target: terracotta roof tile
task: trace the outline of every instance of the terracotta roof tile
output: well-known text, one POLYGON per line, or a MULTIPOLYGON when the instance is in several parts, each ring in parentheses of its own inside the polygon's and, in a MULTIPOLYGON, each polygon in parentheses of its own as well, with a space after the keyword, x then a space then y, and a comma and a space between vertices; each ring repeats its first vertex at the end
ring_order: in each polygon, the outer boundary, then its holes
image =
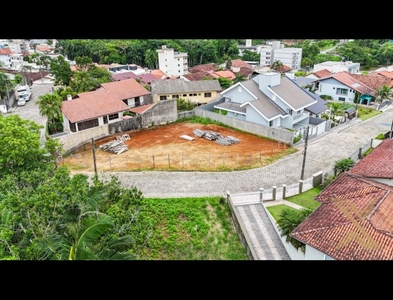
POLYGON ((127 79, 129 80, 115 81, 116 82, 102 83, 100 87, 110 92, 115 95, 118 99, 124 100, 126 99, 133 98, 150 94, 150 92, 146 89, 134 79, 127 79))
POLYGON ((324 69, 313 73, 312 74, 317 77, 320 78, 331 75, 332 74, 328 69, 324 69))
POLYGON ((387 163, 387 158, 390 159, 393 155, 393 139, 385 139, 376 147, 368 154, 363 158, 354 166, 349 170, 350 173, 364 176, 370 178, 382 178, 393 179, 393 163, 387 163))
POLYGON ((292 232, 291 236, 337 260, 393 260, 393 223, 392 219, 393 207, 393 187, 385 184, 376 182, 348 172, 344 172, 334 181, 317 195, 315 199, 321 202, 320 206, 311 214, 292 232))
POLYGON ((130 109, 130 111, 138 114, 142 114, 143 113, 155 105, 157 104, 155 103, 151 104, 149 104, 136 107, 130 109))
POLYGON ((360 81, 368 86, 373 89, 377 89, 384 85, 391 87, 393 83, 391 79, 387 77, 381 75, 375 74, 371 75, 357 74, 351 74, 351 76, 360 81))
POLYGON ((209 64, 204 64, 198 65, 188 68, 189 73, 193 73, 202 71, 209 72, 213 71, 213 72, 218 70, 219 68, 216 64, 212 63, 207 63, 209 64))
POLYGON ((103 89, 100 89, 95 91, 82 93, 78 95, 79 97, 72 100, 63 101, 62 107, 62 111, 67 118, 73 123, 94 119, 100 116, 108 115, 117 113, 123 111, 125 111, 129 109, 128 105, 126 104, 111 92, 103 89))

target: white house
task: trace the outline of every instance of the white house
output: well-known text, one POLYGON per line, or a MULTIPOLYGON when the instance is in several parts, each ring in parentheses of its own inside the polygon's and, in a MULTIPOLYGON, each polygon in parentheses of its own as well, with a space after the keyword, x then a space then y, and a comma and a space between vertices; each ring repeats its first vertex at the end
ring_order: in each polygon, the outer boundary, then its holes
POLYGON ((340 61, 341 62, 333 61, 326 61, 326 62, 315 64, 313 68, 313 72, 317 72, 324 69, 328 70, 332 73, 343 72, 341 71, 346 71, 351 74, 356 74, 360 72, 360 63, 356 63, 349 61, 344 61, 346 62, 340 61))
POLYGON ((359 103, 364 104, 369 104, 375 95, 375 90, 372 88, 366 85, 352 76, 347 72, 340 72, 338 73, 334 73, 316 80, 313 82, 315 89, 315 93, 319 95, 326 95, 331 96, 333 100, 353 103, 357 92, 359 95, 359 103))
POLYGON ((244 45, 238 45, 239 55, 239 56, 243 56, 245 50, 259 54, 262 47, 262 45, 252 45, 252 40, 250 39, 246 39, 246 44, 244 45))
POLYGON ((226 100, 213 106, 222 113, 225 112, 228 117, 230 117, 271 127, 286 127, 284 128, 299 130, 304 128, 310 124, 310 113, 306 109, 310 106, 317 103, 317 100, 310 95, 301 87, 288 77, 281 77, 281 73, 271 72, 266 72, 258 75, 249 80, 237 83, 219 94, 226 100))
POLYGON ((161 49, 156 50, 158 54, 159 69, 169 76, 175 76, 184 75, 188 74, 188 53, 181 53, 176 51, 172 48, 168 48, 164 44, 161 49))
POLYGON ((6 68, 10 68, 11 66, 11 58, 12 52, 10 48, 6 47, 0 47, 0 66, 2 66, 6 68))

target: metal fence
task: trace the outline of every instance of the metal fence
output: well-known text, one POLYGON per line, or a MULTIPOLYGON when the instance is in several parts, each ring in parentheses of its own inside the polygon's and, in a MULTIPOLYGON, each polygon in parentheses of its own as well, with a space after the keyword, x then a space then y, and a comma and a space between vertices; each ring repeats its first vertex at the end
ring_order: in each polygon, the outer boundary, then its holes
POLYGON ((260 167, 269 164, 273 156, 283 152, 281 149, 275 147, 271 149, 252 153, 241 153, 203 154, 188 155, 180 154, 152 155, 130 155, 125 152, 119 154, 107 153, 101 157, 98 152, 94 160, 93 154, 77 153, 69 155, 60 159, 60 164, 65 164, 74 169, 90 171, 94 171, 94 163, 99 172, 108 171, 125 171, 146 169, 165 170, 206 170, 210 171, 217 170, 224 170, 228 169, 233 170, 260 167))

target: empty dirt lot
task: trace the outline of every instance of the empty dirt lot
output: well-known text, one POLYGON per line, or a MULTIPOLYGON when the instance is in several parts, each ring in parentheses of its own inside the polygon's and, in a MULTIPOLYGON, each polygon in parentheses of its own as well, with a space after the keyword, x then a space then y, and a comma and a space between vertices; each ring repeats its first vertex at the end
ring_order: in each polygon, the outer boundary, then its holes
POLYGON ((95 152, 94 154, 90 143, 72 154, 62 159, 61 163, 67 164, 74 171, 94 171, 94 160, 98 172, 107 171, 163 170, 197 170, 202 171, 243 169, 253 167, 258 167, 268 164, 275 158, 284 155, 294 149, 283 143, 251 134, 212 124, 207 125, 196 123, 173 123, 168 125, 156 126, 146 129, 121 133, 95 141, 95 152), (235 138, 236 142, 229 145, 224 145, 194 134, 195 128, 205 132, 213 132, 225 138, 235 138), (123 141, 127 149, 119 154, 104 149, 100 146, 117 140, 115 136, 122 137, 125 133, 130 138, 123 141), (189 140, 180 136, 185 136, 193 138, 193 140, 189 140))

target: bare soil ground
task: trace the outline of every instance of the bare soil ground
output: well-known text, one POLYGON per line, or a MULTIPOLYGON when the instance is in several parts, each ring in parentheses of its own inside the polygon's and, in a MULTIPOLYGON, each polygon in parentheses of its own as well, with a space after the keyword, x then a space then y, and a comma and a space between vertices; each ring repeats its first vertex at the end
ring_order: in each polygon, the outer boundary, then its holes
MULTIPOLYGON (((174 123, 167 125, 156 126, 146 129, 121 133, 95 141, 96 148, 95 155, 96 166, 98 171, 125 171, 153 169, 160 170, 231 170, 262 166, 267 164, 275 158, 287 154, 288 145, 259 136, 212 124, 186 123, 174 123), (241 141, 230 145, 223 145, 205 138, 197 136, 192 132, 196 129, 215 132, 224 137, 231 136, 241 141), (116 140, 116 136, 121 136, 127 133, 131 139, 124 141, 129 150, 118 154, 103 150, 98 146, 116 140), (181 137, 183 134, 195 139, 188 140, 181 137)), ((66 164, 74 171, 94 171, 94 158, 91 143, 80 148, 71 155, 62 159, 62 163, 66 164)))

